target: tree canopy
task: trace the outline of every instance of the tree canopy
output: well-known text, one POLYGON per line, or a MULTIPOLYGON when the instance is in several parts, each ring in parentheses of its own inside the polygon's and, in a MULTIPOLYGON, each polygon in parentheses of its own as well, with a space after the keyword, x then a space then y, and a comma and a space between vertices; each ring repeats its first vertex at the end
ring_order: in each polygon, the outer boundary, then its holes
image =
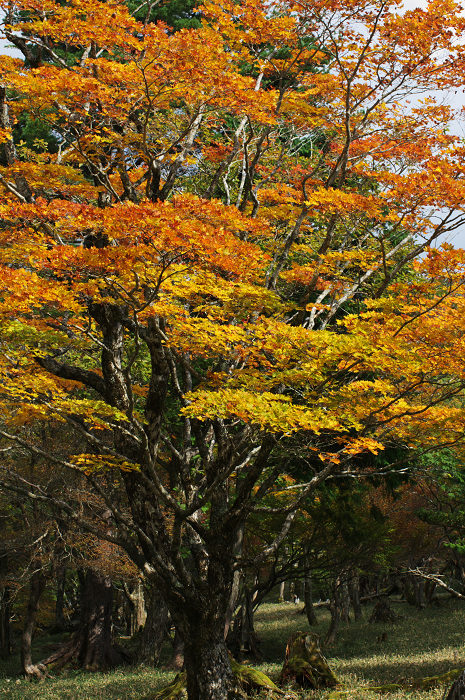
POLYGON ((401 14, 396 2, 206 2, 201 8, 202 26, 173 33, 162 23, 138 21, 120 1, 5 2, 4 35, 24 52, 25 61, 5 56, 1 59, 0 284, 2 439, 10 449, 2 463, 3 484, 31 498, 58 507, 88 530, 122 547, 145 575, 160 589, 185 640, 188 699, 221 700, 230 692, 231 672, 223 634, 234 571, 240 568, 242 527, 251 513, 274 513, 282 517, 274 539, 254 558, 255 565, 278 549, 303 501, 331 475, 371 473, 379 468, 370 456, 398 446, 408 455, 462 443, 464 420, 464 251, 429 246, 464 223, 464 145, 446 130, 454 112, 429 93, 463 86, 462 34, 465 21, 455 3, 444 0, 401 14), (48 465, 84 475, 109 515, 100 521, 53 485, 27 483, 14 469, 15 450, 29 450, 48 465), (81 440, 82 450, 44 451, 27 427, 52 421, 65 423, 81 440), (28 145, 20 134, 35 120, 48 127, 47 137, 28 145))

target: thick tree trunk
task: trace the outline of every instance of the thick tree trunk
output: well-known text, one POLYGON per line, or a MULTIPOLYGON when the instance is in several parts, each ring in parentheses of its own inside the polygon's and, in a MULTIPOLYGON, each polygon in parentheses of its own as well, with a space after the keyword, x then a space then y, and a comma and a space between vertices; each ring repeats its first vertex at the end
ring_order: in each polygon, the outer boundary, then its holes
POLYGON ((21 638, 20 656, 21 666, 21 670, 25 677, 31 680, 35 678, 40 679, 44 677, 44 669, 41 664, 34 665, 32 661, 32 641, 39 605, 40 598, 45 588, 46 580, 40 568, 32 574, 30 585, 29 598, 26 612, 24 628, 21 638))
POLYGON ((141 664, 154 665, 158 662, 163 642, 168 634, 168 626, 169 614, 167 605, 160 593, 156 590, 152 590, 148 598, 147 617, 143 629, 141 630, 136 654, 137 662, 141 664))
POLYGON ((224 639, 224 629, 219 629, 213 639, 202 627, 188 635, 188 640, 185 644, 184 651, 185 666, 187 674, 187 691, 189 700, 229 700, 235 693, 235 684, 229 658, 229 654, 224 639))
POLYGON ((236 696, 237 684, 234 678, 224 635, 225 621, 230 598, 233 575, 231 562, 227 555, 231 550, 226 546, 227 542, 217 539, 215 543, 215 551, 208 566, 199 580, 192 583, 196 590, 189 590, 185 598, 178 597, 175 591, 164 591, 174 625, 179 630, 184 642, 184 668, 186 672, 188 700, 229 700, 236 696))
POLYGON ((45 665, 53 665, 55 669, 61 668, 68 663, 73 663, 82 668, 95 668, 108 669, 131 662, 131 656, 127 651, 112 643, 112 610, 113 594, 111 581, 89 569, 85 576, 81 600, 81 611, 79 628, 73 638, 56 652, 41 663, 45 665))

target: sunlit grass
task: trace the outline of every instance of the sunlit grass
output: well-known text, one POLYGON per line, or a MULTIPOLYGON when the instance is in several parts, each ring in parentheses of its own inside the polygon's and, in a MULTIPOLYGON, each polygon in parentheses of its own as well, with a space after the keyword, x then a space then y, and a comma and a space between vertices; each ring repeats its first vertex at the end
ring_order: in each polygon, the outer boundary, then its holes
MULTIPOLYGON (((445 673, 451 669, 465 667, 465 607, 459 601, 444 600, 439 607, 417 610, 404 603, 393 603, 394 609, 403 616, 396 623, 389 625, 369 625, 367 621, 372 607, 365 608, 363 621, 341 624, 339 637, 335 646, 323 651, 347 692, 341 699, 356 700, 368 700, 379 698, 379 693, 371 692, 366 686, 404 682, 445 673), (387 641, 380 643, 376 639, 387 631, 387 641)), ((18 676, 19 661, 15 658, 0 664, 0 700, 137 700, 172 680, 173 673, 157 669, 140 668, 119 670, 109 673, 88 673, 69 671, 42 683, 29 683, 18 676)), ((310 631, 305 615, 300 614, 301 607, 286 604, 262 604, 256 615, 256 630, 260 638, 264 660, 258 667, 273 678, 277 678, 283 662, 287 640, 294 631, 310 631)), ((391 700, 441 700, 445 689, 443 685, 426 691, 402 690, 385 695, 391 700)), ((329 613, 325 610, 318 610, 319 625, 312 629, 324 638, 329 622, 329 613)), ((301 693, 302 700, 325 700, 329 691, 306 691, 301 693)), ((41 658, 41 647, 51 639, 38 638, 36 648, 36 658, 41 658)))

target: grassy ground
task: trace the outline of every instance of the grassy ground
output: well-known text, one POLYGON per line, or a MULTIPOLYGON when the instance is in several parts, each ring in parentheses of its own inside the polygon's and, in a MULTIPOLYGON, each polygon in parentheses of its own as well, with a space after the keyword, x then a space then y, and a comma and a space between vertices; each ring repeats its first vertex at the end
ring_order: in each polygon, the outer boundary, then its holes
MULTIPOLYGON (((328 661, 348 692, 341 697, 352 700, 373 699, 380 696, 368 690, 366 686, 403 681, 441 674, 453 668, 465 668, 465 606, 458 602, 444 600, 440 607, 417 611, 404 603, 392 604, 404 617, 392 625, 367 625, 370 608, 364 610, 364 621, 342 625, 338 641, 334 647, 324 651, 328 661), (387 641, 380 643, 376 639, 387 631, 387 641)), ((168 682, 174 674, 158 670, 138 669, 122 670, 110 673, 86 673, 69 671, 42 683, 28 683, 17 676, 18 662, 13 659, 0 664, 0 700, 136 700, 168 682)), ((261 607, 256 616, 256 628, 261 640, 265 661, 258 667, 272 677, 277 676, 281 667, 287 639, 292 632, 309 630, 306 619, 293 604, 266 604, 261 607)), ((403 690, 389 693, 389 700, 441 700, 444 690, 444 686, 424 691, 403 690)), ((323 636, 329 623, 328 612, 319 610, 319 627, 314 629, 323 636)), ((314 692, 308 691, 301 694, 302 700, 324 700, 328 695, 328 691, 314 692)), ((43 646, 57 640, 38 638, 36 652, 38 658, 45 656, 43 646)))

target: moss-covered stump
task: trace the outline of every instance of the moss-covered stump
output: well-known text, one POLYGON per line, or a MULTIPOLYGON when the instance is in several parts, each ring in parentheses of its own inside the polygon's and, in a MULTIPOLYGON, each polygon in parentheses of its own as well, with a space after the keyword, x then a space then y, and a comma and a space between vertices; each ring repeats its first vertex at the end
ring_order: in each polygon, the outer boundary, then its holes
POLYGON ((315 633, 296 633, 289 638, 286 650, 286 658, 278 681, 279 685, 291 682, 301 687, 315 689, 335 687, 339 682, 320 650, 319 639, 315 633))
MULTIPOLYGON (((282 691, 262 672, 255 668, 240 664, 231 658, 231 668, 237 684, 236 688, 231 691, 231 700, 235 699, 245 698, 248 693, 263 690, 273 691, 281 695, 282 691)), ((187 682, 186 673, 184 672, 177 675, 171 683, 160 691, 145 696, 140 700, 180 700, 187 697, 186 686, 187 682)))

